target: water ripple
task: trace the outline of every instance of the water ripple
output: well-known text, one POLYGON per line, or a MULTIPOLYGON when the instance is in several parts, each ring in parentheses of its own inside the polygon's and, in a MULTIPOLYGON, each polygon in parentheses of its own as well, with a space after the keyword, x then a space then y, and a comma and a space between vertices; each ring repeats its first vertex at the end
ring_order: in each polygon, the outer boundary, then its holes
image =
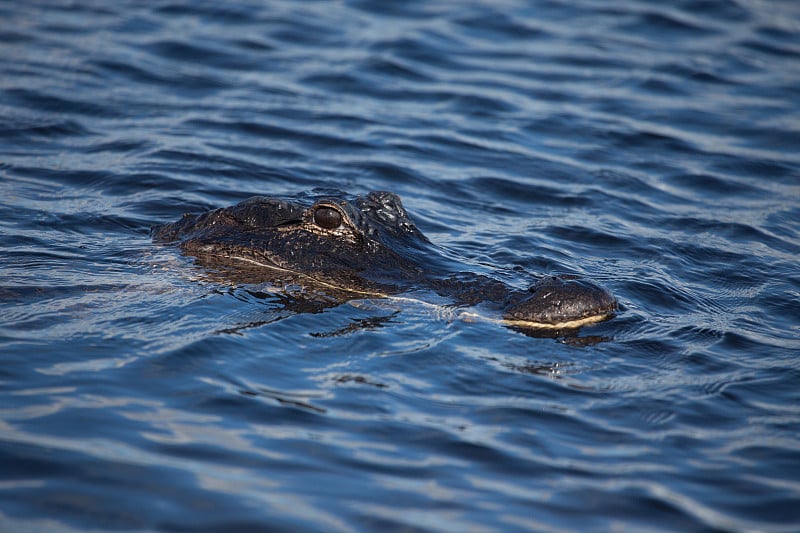
POLYGON ((588 530, 597 529, 793 531, 800 520, 798 474, 800 291, 800 207, 799 10, 791 1, 682 0, 673 4, 522 1, 456 3, 348 1, 198 3, 172 0, 149 4, 39 1, 0 4, 0 351, 0 460, 0 529, 263 529, 588 530), (149 240, 149 226, 260 195, 289 194, 316 187, 395 190, 444 261, 524 289, 545 273, 581 274, 605 284, 621 302, 618 317, 570 336, 534 338, 475 315, 497 318, 489 308, 462 309, 424 286, 394 299, 358 300, 337 306, 306 305, 269 287, 236 284, 149 240))

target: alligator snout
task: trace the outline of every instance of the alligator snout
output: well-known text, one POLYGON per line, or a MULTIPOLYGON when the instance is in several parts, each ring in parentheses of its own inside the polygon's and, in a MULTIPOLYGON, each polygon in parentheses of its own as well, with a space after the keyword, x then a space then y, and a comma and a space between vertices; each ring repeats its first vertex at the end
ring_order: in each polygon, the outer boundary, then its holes
POLYGON ((505 322, 515 325, 537 328, 571 329, 610 318, 618 308, 616 300, 609 291, 591 282, 567 276, 547 276, 531 287, 528 294, 515 297, 504 311, 505 322))

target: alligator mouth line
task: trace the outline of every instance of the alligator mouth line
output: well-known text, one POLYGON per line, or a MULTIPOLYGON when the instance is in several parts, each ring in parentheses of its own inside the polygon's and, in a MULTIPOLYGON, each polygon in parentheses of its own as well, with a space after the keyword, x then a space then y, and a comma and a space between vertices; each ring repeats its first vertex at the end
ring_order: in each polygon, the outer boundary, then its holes
POLYGON ((484 321, 514 327, 541 330, 571 330, 579 328, 585 325, 601 322, 607 320, 613 316, 613 313, 609 313, 590 316, 584 318, 553 323, 543 322, 532 320, 526 320, 499 318, 488 317, 478 313, 464 311, 458 315, 463 319, 469 321, 484 321))
POLYGON ((539 322, 534 320, 502 319, 502 323, 511 326, 540 329, 576 329, 582 326, 604 321, 612 317, 615 313, 603 313, 578 319, 554 323, 539 322))
POLYGON ((304 273, 282 267, 270 262, 262 262, 246 257, 230 255, 224 255, 223 257, 247 263, 261 267, 281 272, 284 272, 310 280, 313 284, 344 292, 373 297, 382 298, 386 298, 390 295, 378 292, 354 289, 349 287, 342 287, 316 278, 304 273))

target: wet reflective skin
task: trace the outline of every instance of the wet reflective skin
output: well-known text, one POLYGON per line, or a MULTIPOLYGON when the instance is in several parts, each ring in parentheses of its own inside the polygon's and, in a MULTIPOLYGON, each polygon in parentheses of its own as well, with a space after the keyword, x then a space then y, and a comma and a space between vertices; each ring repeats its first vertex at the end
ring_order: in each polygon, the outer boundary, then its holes
POLYGON ((269 283, 278 287, 301 289, 304 294, 335 304, 352 299, 389 296, 413 289, 427 287, 463 306, 483 304, 501 312, 503 323, 522 330, 568 330, 610 318, 618 308, 615 298, 605 289, 589 281, 570 276, 547 276, 537 281, 526 291, 516 290, 491 277, 461 271, 445 259, 415 225, 403 207, 400 198, 392 192, 371 192, 364 196, 352 196, 329 188, 285 198, 253 197, 236 205, 196 215, 185 215, 177 222, 153 227, 153 241, 161 243, 178 243, 184 254, 198 258, 199 263, 236 282, 251 283, 269 283))

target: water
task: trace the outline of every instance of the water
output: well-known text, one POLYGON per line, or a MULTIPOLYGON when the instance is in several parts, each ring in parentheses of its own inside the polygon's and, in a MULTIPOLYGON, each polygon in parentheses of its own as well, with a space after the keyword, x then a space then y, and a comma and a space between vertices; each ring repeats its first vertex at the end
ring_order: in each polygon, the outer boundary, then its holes
POLYGON ((0 531, 309 529, 331 531, 402 529, 440 531, 575 530, 796 531, 800 518, 800 9, 795 1, 688 0, 666 4, 640 1, 330 2, 0 2, 0 531), (447 255, 475 272, 489 272, 517 287, 552 271, 582 274, 608 286, 624 307, 615 320, 581 330, 579 337, 531 338, 495 323, 459 319, 424 287, 402 300, 353 301, 315 314, 215 278, 173 248, 151 244, 149 226, 260 194, 289 194, 321 186, 361 193, 378 188, 397 192, 422 231, 447 255))

